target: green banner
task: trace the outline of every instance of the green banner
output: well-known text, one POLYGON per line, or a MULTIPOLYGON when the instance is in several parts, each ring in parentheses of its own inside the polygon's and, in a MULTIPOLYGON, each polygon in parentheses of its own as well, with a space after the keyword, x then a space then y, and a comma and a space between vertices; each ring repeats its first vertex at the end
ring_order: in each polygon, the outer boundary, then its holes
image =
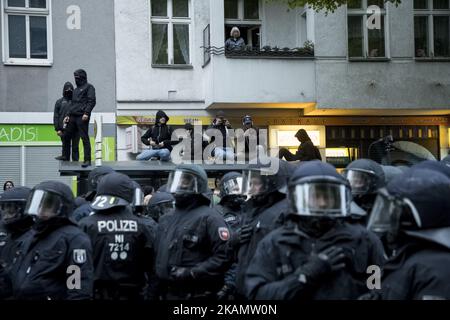
POLYGON ((30 125, 26 124, 22 125, 22 124, 17 125, 1 124, 0 127, 0 143, 17 143, 24 142, 28 143, 39 142, 61 142, 60 137, 56 133, 54 129, 53 125, 44 124, 30 125))

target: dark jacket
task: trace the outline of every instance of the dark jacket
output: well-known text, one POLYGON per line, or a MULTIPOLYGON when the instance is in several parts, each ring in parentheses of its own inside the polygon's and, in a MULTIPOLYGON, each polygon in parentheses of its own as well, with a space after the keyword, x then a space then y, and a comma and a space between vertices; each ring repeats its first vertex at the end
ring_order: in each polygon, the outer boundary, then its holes
POLYGON ((235 38, 230 37, 232 38, 228 38, 225 43, 225 49, 228 50, 241 50, 245 48, 245 43, 244 39, 240 37, 235 39, 235 38))
POLYGON ((70 82, 66 82, 63 89, 63 97, 58 100, 57 101, 55 105, 53 118, 53 122, 55 130, 56 131, 62 131, 64 126, 64 118, 70 115, 72 104, 72 97, 65 96, 65 91, 69 89, 74 90, 73 86, 70 82))
MULTIPOLYGON (((150 142, 147 140, 150 138, 157 144, 164 142, 164 148, 167 148, 170 152, 172 149, 172 144, 171 140, 173 129, 167 125, 169 118, 164 112, 160 110, 156 113, 155 125, 148 130, 141 138, 141 140, 144 144, 150 146, 150 142), (164 117, 167 119, 166 124, 162 124, 159 122, 162 117, 164 117)), ((155 149, 162 149, 158 145, 152 148, 155 149)))
POLYGON ((94 86, 87 82, 87 77, 86 73, 82 70, 75 71, 81 76, 83 80, 81 84, 74 90, 72 102, 72 106, 70 114, 73 116, 81 116, 85 114, 89 116, 94 108, 96 104, 96 94, 94 86))
POLYGON ((322 158, 319 151, 317 147, 315 147, 313 143, 310 139, 309 141, 302 142, 298 149, 296 154, 298 158, 298 160, 302 161, 321 160, 322 160, 322 158))
MULTIPOLYGON (((220 125, 216 124, 215 119, 214 122, 207 129, 206 134, 208 137, 210 133, 207 131, 212 129, 220 131, 220 132, 222 136, 222 142, 221 148, 229 147, 233 148, 233 141, 229 134, 228 129, 232 129, 231 125, 227 126, 224 123, 220 125)), ((216 141, 215 136, 211 136, 210 144, 216 141)), ((215 143, 218 145, 221 143, 215 143)))
POLYGON ((134 289, 138 291, 142 290, 146 284, 146 273, 151 272, 153 265, 153 238, 151 234, 140 218, 134 215, 129 207, 116 207, 104 212, 98 211, 94 214, 81 220, 79 225, 87 234, 92 241, 94 261, 94 285, 95 289, 126 288, 134 289))
POLYGON ((397 254, 386 263, 383 270, 383 276, 381 280, 381 296, 383 300, 419 300, 450 299, 450 248, 434 243, 423 240, 413 239, 409 239, 412 241, 400 249, 397 254))
POLYGON ((344 223, 339 223, 331 230, 319 238, 312 238, 297 229, 294 223, 289 222, 266 236, 259 244, 256 252, 248 268, 245 281, 248 299, 271 300, 312 299, 318 300, 331 299, 356 299, 368 290, 366 282, 369 275, 366 272, 368 266, 373 265, 382 266, 384 262, 382 245, 378 238, 361 226, 344 223), (346 257, 346 267, 314 283, 309 282, 303 283, 299 281, 299 275, 295 272, 299 266, 305 264, 313 251, 320 252, 334 245, 343 247, 346 257))
POLYGON ((258 244, 268 233, 282 225, 283 221, 282 219, 288 210, 288 206, 286 198, 281 194, 277 192, 271 194, 267 197, 267 201, 264 206, 254 207, 250 206, 245 209, 245 214, 242 220, 241 226, 250 225, 253 227, 252 235, 249 241, 239 247, 237 259, 238 261, 236 280, 236 287, 239 294, 244 295, 245 294, 244 279, 249 264, 256 250, 258 244))
POLYGON ((26 300, 71 300, 90 299, 92 295, 93 274, 92 259, 92 248, 88 236, 66 218, 54 217, 44 223, 36 224, 19 249, 19 254, 12 267, 12 282, 15 299, 26 300), (67 285, 70 275, 75 274, 70 270, 69 266, 78 266, 80 270, 80 289, 69 289, 67 285))
POLYGON ((221 216, 208 206, 198 203, 194 203, 191 208, 183 210, 178 208, 172 213, 162 216, 159 222, 157 236, 156 274, 160 280, 172 288, 178 288, 186 293, 217 292, 223 284, 223 277, 231 263, 226 239, 220 233, 224 231, 229 232, 226 224, 221 216), (170 274, 171 267, 179 267, 190 268, 195 275, 195 280, 183 282, 173 280, 170 274))

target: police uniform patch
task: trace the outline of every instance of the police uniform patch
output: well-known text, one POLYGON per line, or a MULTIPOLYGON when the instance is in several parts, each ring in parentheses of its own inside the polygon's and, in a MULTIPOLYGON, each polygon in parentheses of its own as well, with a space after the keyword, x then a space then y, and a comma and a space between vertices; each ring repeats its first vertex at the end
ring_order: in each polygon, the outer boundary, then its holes
POLYGON ((221 240, 225 241, 229 240, 230 236, 229 230, 228 229, 224 227, 222 227, 218 228, 218 230, 219 236, 221 240))
POLYGON ((84 249, 75 249, 73 252, 73 258, 74 262, 78 264, 82 264, 86 262, 87 258, 86 250, 84 249))

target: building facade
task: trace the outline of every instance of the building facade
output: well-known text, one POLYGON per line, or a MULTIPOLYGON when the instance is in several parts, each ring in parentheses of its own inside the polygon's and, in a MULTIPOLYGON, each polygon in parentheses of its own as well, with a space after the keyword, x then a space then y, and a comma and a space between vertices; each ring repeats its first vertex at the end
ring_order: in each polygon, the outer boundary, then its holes
POLYGON ((0 40, 2 59, 0 66, 0 182, 12 180, 18 185, 33 186, 42 180, 55 179, 71 184, 72 179, 60 177, 58 170, 60 164, 53 158, 61 153, 61 142, 53 127, 53 112, 56 101, 62 97, 63 84, 67 81, 74 83, 73 71, 82 67, 88 74, 88 81, 96 87, 97 101, 91 122, 93 127, 94 120, 101 115, 104 123, 103 132, 106 148, 103 156, 108 159, 115 160, 115 112, 116 108, 115 83, 114 13, 112 0, 90 0, 1 0, 0 22, 0 40))

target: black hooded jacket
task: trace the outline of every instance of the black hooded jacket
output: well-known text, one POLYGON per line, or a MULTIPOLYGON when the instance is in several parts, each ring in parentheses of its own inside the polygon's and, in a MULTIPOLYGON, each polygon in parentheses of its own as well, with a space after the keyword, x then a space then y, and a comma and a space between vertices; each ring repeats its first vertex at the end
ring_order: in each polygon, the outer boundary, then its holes
POLYGON ((81 81, 77 83, 77 87, 74 91, 72 100, 73 106, 71 109, 71 115, 76 116, 81 116, 85 114, 89 116, 94 108, 96 104, 96 94, 94 86, 88 83, 87 78, 87 73, 82 69, 75 71, 74 75, 81 77, 81 81))
POLYGON ((64 123, 63 121, 66 116, 69 116, 71 110, 72 104, 72 94, 68 96, 65 92, 70 89, 73 94, 74 88, 71 82, 65 82, 63 89, 63 97, 58 100, 55 105, 54 112, 53 120, 55 131, 62 131, 64 123))
MULTIPOLYGON (((165 112, 161 110, 159 110, 156 115, 155 125, 148 130, 141 138, 141 141, 146 145, 150 145, 149 138, 157 144, 164 142, 164 148, 166 148, 170 151, 172 150, 171 139, 172 134, 173 130, 170 126, 167 125, 169 118, 165 112), (166 124, 161 124, 159 120, 163 117, 166 118, 166 124)), ((162 149, 158 145, 153 147, 153 149, 162 149)))

